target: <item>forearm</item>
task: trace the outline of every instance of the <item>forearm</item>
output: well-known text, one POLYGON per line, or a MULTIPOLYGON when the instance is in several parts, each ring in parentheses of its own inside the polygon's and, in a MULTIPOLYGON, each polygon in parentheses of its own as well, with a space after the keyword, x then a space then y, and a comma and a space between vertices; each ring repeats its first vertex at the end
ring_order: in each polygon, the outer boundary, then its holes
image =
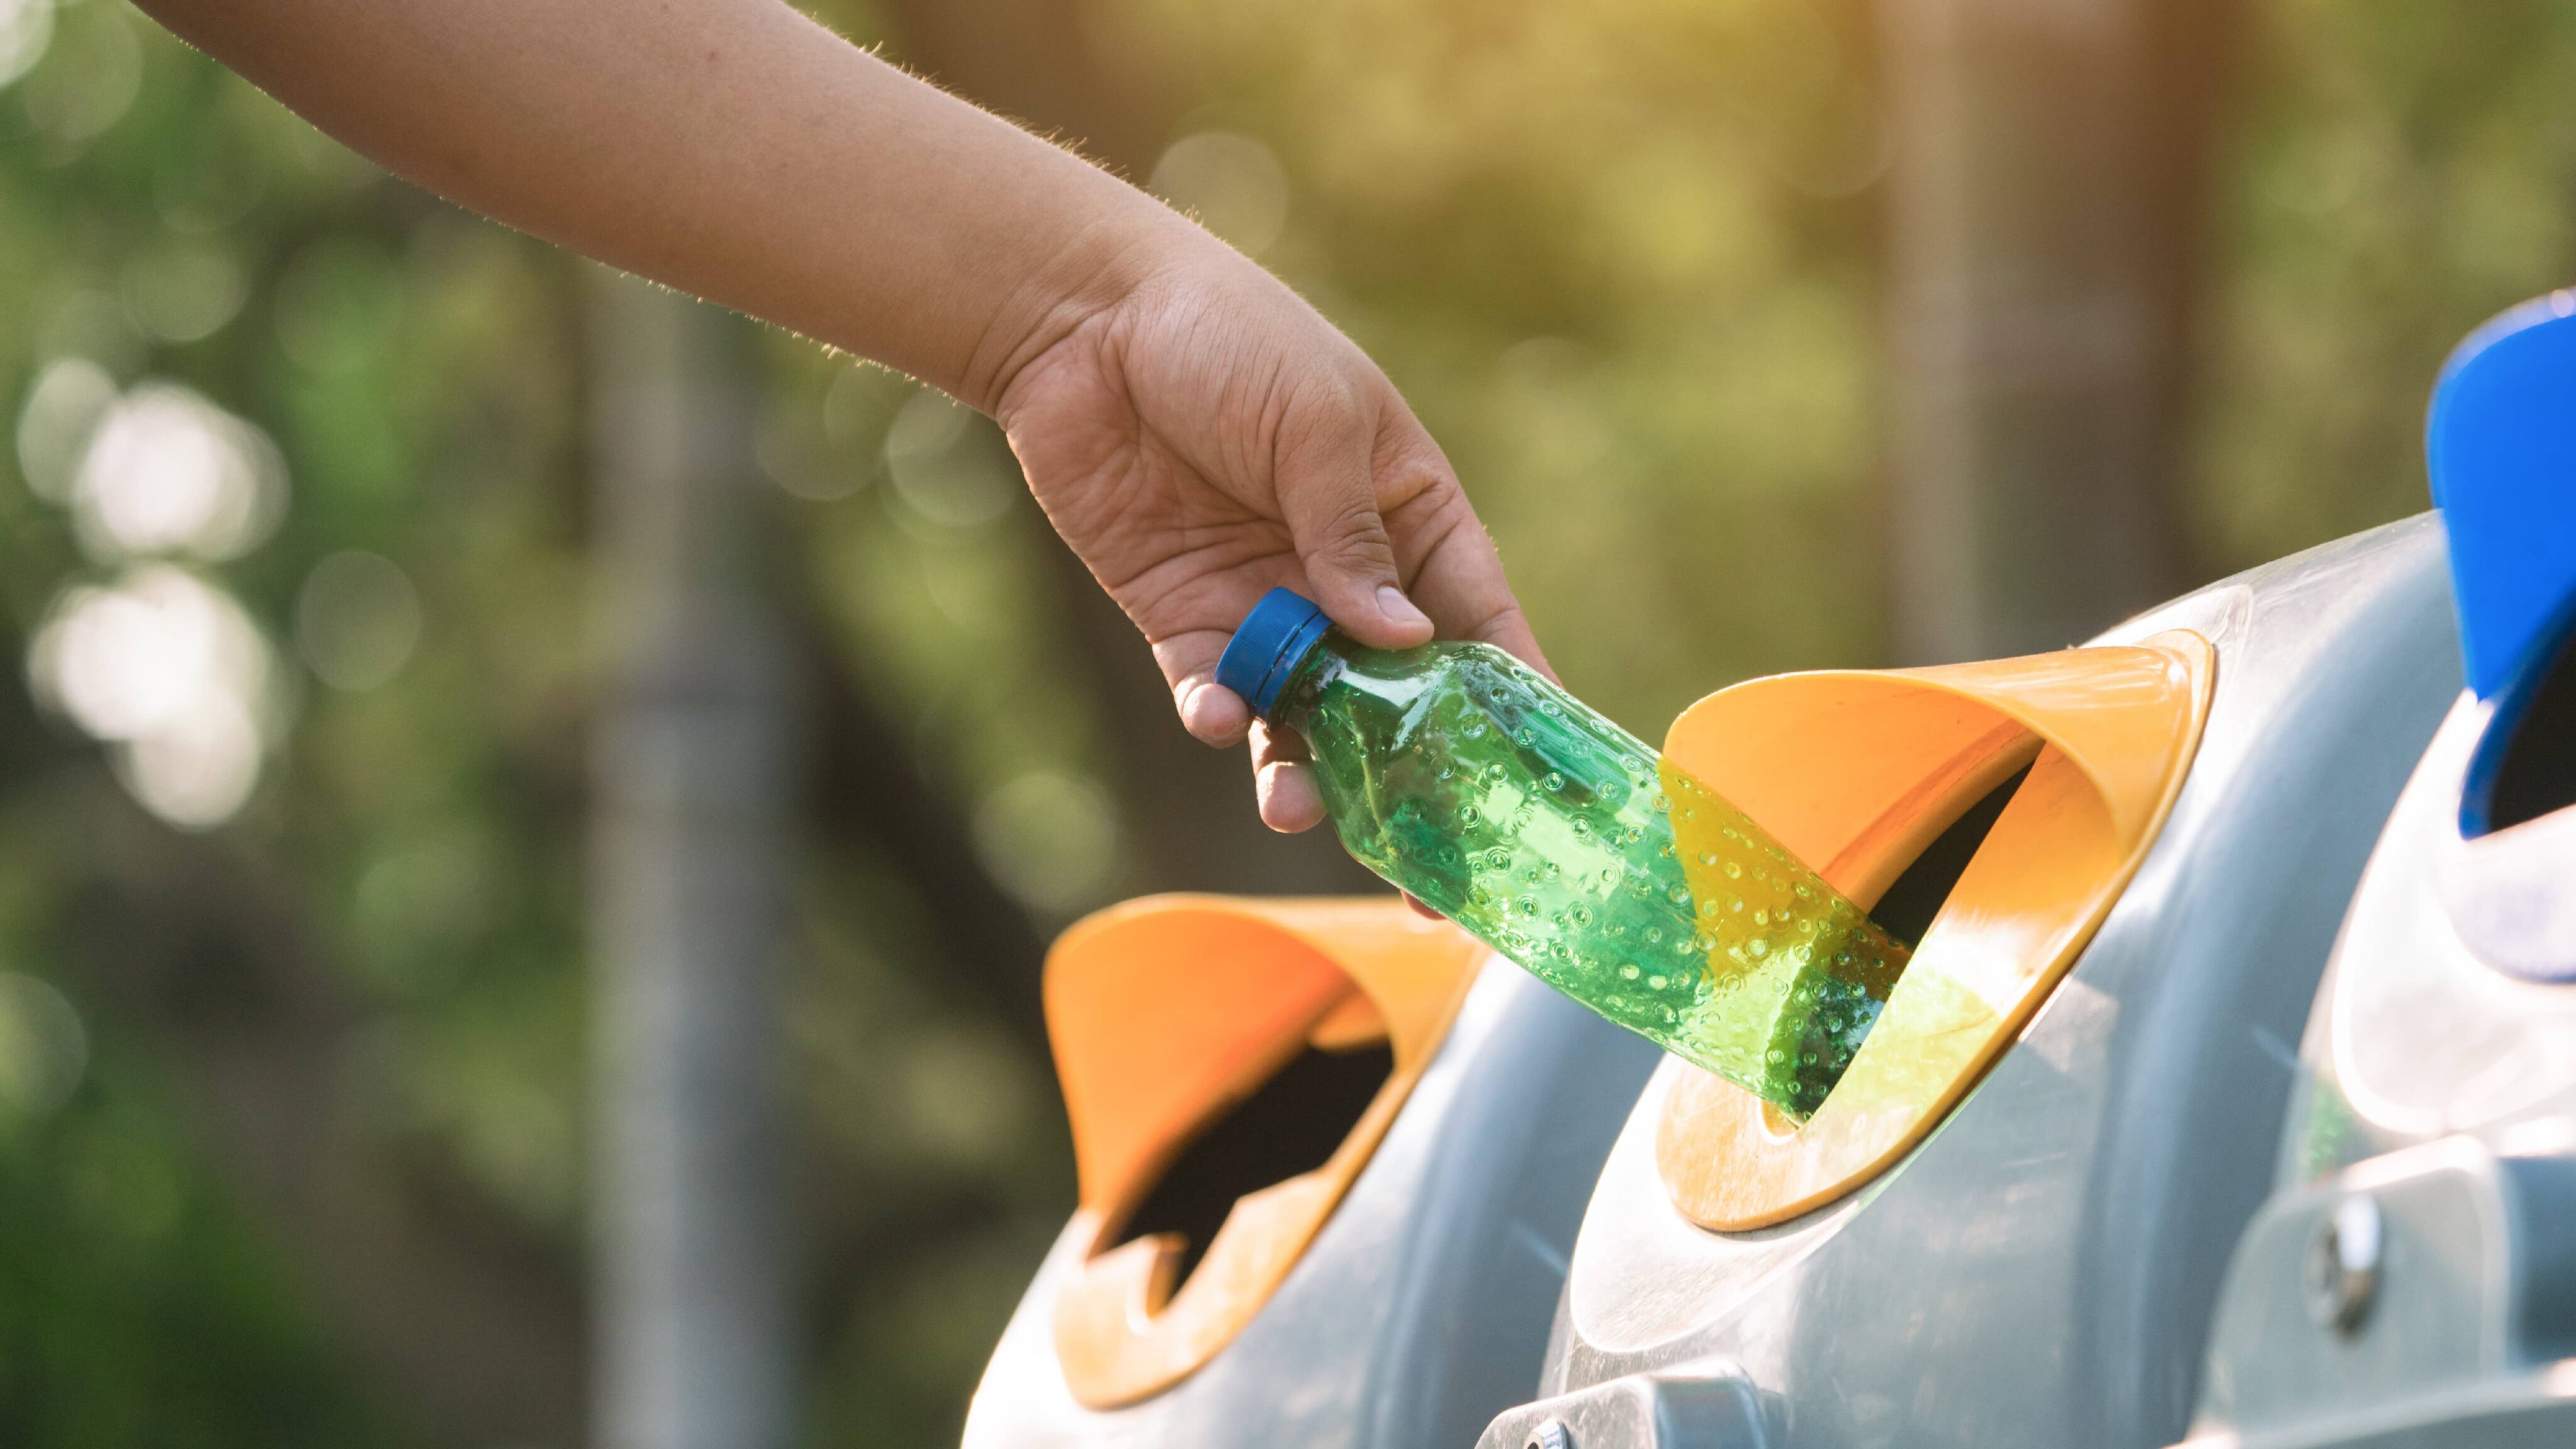
POLYGON ((143 8, 320 126, 398 174, 463 205, 573 249, 892 364, 988 409, 1019 365, 1178 252, 1212 242, 1156 202, 1068 154, 880 62, 775 0, 139 0, 143 8))

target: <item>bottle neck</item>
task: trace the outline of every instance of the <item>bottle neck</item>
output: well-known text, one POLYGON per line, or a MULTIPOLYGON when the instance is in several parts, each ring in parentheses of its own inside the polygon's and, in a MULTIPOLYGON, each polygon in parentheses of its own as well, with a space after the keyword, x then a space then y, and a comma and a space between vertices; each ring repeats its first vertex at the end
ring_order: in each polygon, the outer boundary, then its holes
POLYGON ((1303 734, 1324 686, 1348 664, 1339 647, 1342 637, 1336 630, 1320 636, 1297 661, 1288 667, 1286 678, 1263 717, 1268 724, 1296 730, 1303 734))

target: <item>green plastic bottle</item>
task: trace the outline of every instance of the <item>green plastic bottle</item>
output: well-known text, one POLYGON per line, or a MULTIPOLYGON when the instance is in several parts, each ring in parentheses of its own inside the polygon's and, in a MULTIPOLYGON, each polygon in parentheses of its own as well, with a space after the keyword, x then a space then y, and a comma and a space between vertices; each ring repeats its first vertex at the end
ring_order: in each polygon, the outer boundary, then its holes
POLYGON ((1554 684, 1491 645, 1440 642, 1400 651, 1369 650, 1336 631, 1316 604, 1279 588, 1259 602, 1229 643, 1216 675, 1268 722, 1304 736, 1336 831, 1353 856, 1580 1003, 1803 1119, 1826 1097, 1876 1020, 1909 952, 1741 812, 1554 684))

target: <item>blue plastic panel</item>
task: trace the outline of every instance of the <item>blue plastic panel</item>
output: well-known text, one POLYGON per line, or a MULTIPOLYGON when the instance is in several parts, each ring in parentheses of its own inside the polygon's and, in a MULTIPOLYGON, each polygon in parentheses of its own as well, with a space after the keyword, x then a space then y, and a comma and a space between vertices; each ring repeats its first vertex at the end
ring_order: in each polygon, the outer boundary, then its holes
POLYGON ((2576 599, 2576 291, 2560 291, 2513 308, 2473 332, 2448 359, 2434 395, 2427 427, 2428 465, 2434 501, 2443 514, 2468 683, 2482 700, 2504 688, 2555 639, 2576 599))

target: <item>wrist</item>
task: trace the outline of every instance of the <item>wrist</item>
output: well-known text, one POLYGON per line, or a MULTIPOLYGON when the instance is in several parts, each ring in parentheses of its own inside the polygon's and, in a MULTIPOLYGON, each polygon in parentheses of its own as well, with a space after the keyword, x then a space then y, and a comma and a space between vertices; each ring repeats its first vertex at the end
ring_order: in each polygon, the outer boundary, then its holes
POLYGON ((1064 233, 1029 237, 1027 262, 1005 288, 971 354, 958 391, 960 399, 989 414, 1000 417, 1021 374, 1065 341, 1129 304, 1138 293, 1189 265, 1197 245, 1223 245, 1150 197, 1102 173, 1092 173, 1101 190, 1071 199, 1066 211, 1083 213, 1064 233))

